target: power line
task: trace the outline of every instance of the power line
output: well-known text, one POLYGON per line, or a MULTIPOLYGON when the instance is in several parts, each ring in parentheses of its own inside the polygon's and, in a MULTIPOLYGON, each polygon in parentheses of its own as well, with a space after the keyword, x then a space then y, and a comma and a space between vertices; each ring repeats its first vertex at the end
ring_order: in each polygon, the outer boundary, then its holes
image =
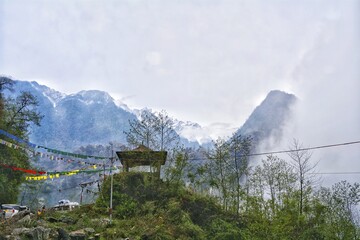
MULTIPOLYGON (((255 153, 246 155, 244 155, 245 157, 256 156, 266 155, 277 154, 288 153, 301 151, 314 150, 318 149, 336 147, 349 145, 358 144, 360 143, 360 141, 355 141, 351 142, 348 142, 333 144, 311 147, 296 149, 277 151, 259 153, 255 153)), ((311 173, 309 174, 320 175, 351 175, 360 174, 360 172, 356 171, 352 171, 354 172, 323 172, 311 173)), ((190 159, 188 160, 203 161, 207 161, 211 159, 205 158, 201 159, 190 159)))
POLYGON ((334 174, 339 175, 345 175, 349 174, 354 175, 352 174, 356 175, 354 174, 360 174, 360 172, 319 172, 317 173, 311 173, 309 174, 320 175, 336 175, 334 174))
MULTIPOLYGON (((246 157, 256 156, 267 155, 278 154, 296 152, 303 151, 320 149, 325 148, 329 148, 343 146, 349 145, 358 144, 360 143, 360 141, 355 141, 351 142, 347 142, 334 144, 317 146, 313 147, 302 148, 296 149, 285 150, 277 151, 266 152, 258 153, 253 153, 245 155, 242 156, 246 157)), ((204 161, 211 160, 208 158, 197 158, 191 159, 191 158, 188 160, 197 161, 204 161)))
POLYGON ((248 156, 254 156, 267 155, 276 154, 287 153, 303 151, 319 149, 326 148, 337 147, 342 146, 355 144, 359 144, 360 142, 360 141, 354 141, 352 142, 348 142, 335 144, 325 145, 313 147, 304 148, 287 150, 277 151, 260 153, 256 153, 245 155, 248 156))

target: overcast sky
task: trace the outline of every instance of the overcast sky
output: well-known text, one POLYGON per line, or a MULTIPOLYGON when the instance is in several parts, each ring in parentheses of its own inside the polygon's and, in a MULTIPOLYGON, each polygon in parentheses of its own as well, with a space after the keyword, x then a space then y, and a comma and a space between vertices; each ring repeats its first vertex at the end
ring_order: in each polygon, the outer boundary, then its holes
POLYGON ((246 0, 200 0, 196 1, 184 0, 109 0, 105 1, 73 0, 54 1, 44 0, 0 0, 0 73, 21 80, 34 80, 67 94, 90 89, 104 90, 133 108, 148 107, 157 110, 164 109, 177 119, 197 122, 204 126, 240 127, 253 110, 270 90, 277 89, 293 93, 301 99, 293 124, 288 129, 289 136, 299 138, 308 145, 323 144, 360 139, 360 0, 246 0))

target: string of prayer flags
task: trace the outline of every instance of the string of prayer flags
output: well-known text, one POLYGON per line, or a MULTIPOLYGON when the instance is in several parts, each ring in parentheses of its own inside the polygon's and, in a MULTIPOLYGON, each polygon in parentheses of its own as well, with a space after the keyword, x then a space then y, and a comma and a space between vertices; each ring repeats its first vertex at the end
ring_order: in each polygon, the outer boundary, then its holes
POLYGON ((99 194, 100 193, 87 189, 86 188, 86 193, 91 193, 95 195, 99 194))
MULTIPOLYGON (((37 145, 30 142, 26 141, 7 132, 1 129, 0 130, 0 134, 4 135, 10 138, 20 144, 23 144, 30 148, 35 149, 45 149, 47 152, 65 156, 68 156, 81 159, 87 159, 104 160, 109 159, 108 157, 104 157, 87 155, 72 153, 58 150, 42 146, 37 146, 37 145)), ((6 144, 14 148, 25 148, 18 145, 11 143, 6 142, 8 143, 6 144)), ((3 140, 4 145, 6 141, 3 140)), ((39 151, 34 150, 38 153, 39 151)))
MULTIPOLYGON (((0 134, 4 135, 18 143, 18 144, 13 143, 0 139, 0 144, 2 144, 15 149, 22 149, 40 157, 47 157, 51 160, 62 160, 70 163, 74 162, 85 165, 89 165, 94 170, 87 170, 81 169, 69 171, 57 172, 49 172, 41 171, 30 169, 26 169, 8 165, 0 164, 1 167, 12 169, 14 171, 19 171, 30 174, 37 175, 48 175, 46 176, 27 176, 26 179, 29 180, 45 180, 50 179, 57 178, 62 175, 71 176, 80 173, 92 173, 106 171, 111 169, 105 169, 97 170, 97 166, 109 166, 104 164, 87 162, 64 157, 63 156, 68 156, 73 158, 84 159, 89 159, 104 160, 110 158, 104 157, 92 156, 72 153, 58 150, 36 145, 30 142, 24 140, 9 133, 5 131, 0 129, 0 134), (38 151, 43 148, 46 152, 38 151), (56 156, 61 154, 62 156, 56 156), (50 155, 49 153, 54 153, 50 155)), ((113 167, 114 170, 119 169, 113 167)))
POLYGON ((66 156, 71 156, 76 158, 85 159, 92 158, 98 160, 100 160, 109 159, 106 157, 93 156, 87 155, 79 154, 67 152, 54 149, 49 148, 42 146, 37 146, 37 148, 42 148, 46 150, 51 153, 58 154, 66 156))
POLYGON ((82 170, 78 169, 78 170, 65 171, 61 171, 47 172, 47 174, 57 174, 70 176, 75 174, 82 173, 91 173, 104 171, 103 169, 97 170, 82 170))
MULTIPOLYGON (((31 180, 35 181, 52 179, 57 178, 58 178, 61 176, 72 176, 81 173, 87 173, 87 174, 100 172, 104 171, 104 168, 100 170, 76 170, 56 172, 47 172, 47 176, 36 176, 32 177, 28 176, 27 175, 26 180, 31 180)), ((86 184, 92 184, 97 182, 98 181, 93 181, 95 182, 85 183, 86 184)), ((106 170, 105 171, 109 171, 111 169, 105 169, 106 170)), ((112 170, 116 170, 116 168, 112 168, 112 170)))
MULTIPOLYGON (((26 169, 8 165, 4 164, 0 164, 1 167, 11 169, 14 171, 20 171, 28 174, 39 175, 45 175, 47 174, 48 176, 55 175, 55 177, 60 175, 64 175, 71 176, 80 173, 91 173, 101 171, 105 171, 103 170, 79 170, 81 169, 68 171, 57 172, 59 171, 51 172, 41 171, 30 169, 26 169)), ((97 169, 97 167, 96 166, 92 166, 93 169, 97 169)), ((38 180, 44 180, 46 179, 42 178, 38 180)), ((51 179, 54 177, 50 178, 51 179)))
POLYGON ((72 171, 63 173, 65 174, 63 175, 70 176, 75 175, 79 173, 81 171, 79 170, 74 170, 72 171))
POLYGON ((17 145, 10 142, 6 141, 2 139, 0 139, 0 144, 4 145, 8 147, 16 149, 20 148, 21 147, 17 145))
MULTIPOLYGON (((35 149, 36 148, 41 148, 45 149, 49 152, 56 153, 54 154, 59 154, 67 156, 71 156, 82 159, 92 158, 97 160, 104 159, 108 159, 107 157, 91 156, 87 155, 79 154, 72 153, 58 150, 49 148, 42 146, 37 146, 36 144, 26 141, 7 132, 1 129, 0 130, 0 134, 4 135, 19 143, 24 144, 31 148, 35 149)), ((19 146, 14 144, 14 146, 21 147, 19 146)))
POLYGON ((72 171, 53 173, 49 174, 49 172, 47 176, 33 176, 35 177, 26 176, 26 180, 34 181, 38 181, 51 179, 58 178, 61 176, 70 176, 78 174, 81 171, 79 170, 72 170, 72 171))
POLYGON ((43 175, 47 173, 45 171, 41 171, 29 169, 26 169, 17 167, 4 164, 0 164, 1 167, 11 169, 14 171, 19 171, 30 174, 37 175, 43 175))
POLYGON ((17 149, 21 149, 25 151, 29 151, 30 153, 30 150, 22 146, 12 143, 2 139, 0 139, 0 144, 4 145, 10 148, 17 149))
POLYGON ((86 187, 90 185, 94 185, 92 184, 97 183, 101 180, 96 180, 94 181, 83 183, 78 184, 82 187, 86 187))
POLYGON ((60 174, 51 174, 53 175, 41 176, 33 176, 35 177, 30 176, 26 176, 26 180, 34 180, 32 181, 44 180, 58 178, 60 177, 60 174))
POLYGON ((9 133, 1 129, 0 130, 0 134, 4 135, 9 138, 17 142, 28 146, 28 147, 35 148, 36 146, 36 145, 30 142, 24 140, 9 133))
POLYGON ((46 157, 50 159, 51 160, 60 160, 65 161, 69 163, 76 163, 84 165, 88 165, 95 166, 93 165, 100 166, 106 166, 105 164, 101 163, 94 163, 85 161, 70 159, 72 158, 67 158, 62 156, 58 156, 42 152, 36 152, 36 155, 42 158, 46 157))

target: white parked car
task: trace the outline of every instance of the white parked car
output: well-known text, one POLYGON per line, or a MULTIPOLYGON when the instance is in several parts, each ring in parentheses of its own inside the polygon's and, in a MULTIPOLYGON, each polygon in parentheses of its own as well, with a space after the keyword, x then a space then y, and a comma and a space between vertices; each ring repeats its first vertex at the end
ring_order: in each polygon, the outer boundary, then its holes
POLYGON ((15 204, 1 204, 0 207, 0 218, 5 218, 5 219, 13 217, 15 215, 20 211, 28 210, 28 207, 15 204))
POLYGON ((78 202, 72 202, 66 199, 65 199, 58 201, 58 205, 55 205, 54 208, 56 210, 71 210, 75 208, 75 207, 79 207, 80 206, 78 202))

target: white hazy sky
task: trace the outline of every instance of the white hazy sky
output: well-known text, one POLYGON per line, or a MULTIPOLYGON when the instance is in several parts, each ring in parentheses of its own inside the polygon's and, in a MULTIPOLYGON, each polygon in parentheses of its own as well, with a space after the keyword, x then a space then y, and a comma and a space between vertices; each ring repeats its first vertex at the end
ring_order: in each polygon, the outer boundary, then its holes
MULTIPOLYGON (((77 0, 52 1, 48 0, 0 0, 0 73, 21 80, 34 80, 67 94, 89 89, 107 90, 115 99, 120 99, 131 108, 149 107, 156 110, 165 109, 177 119, 194 121, 208 126, 240 127, 252 111, 271 89, 278 89, 293 93, 301 99, 303 108, 299 107, 299 118, 302 126, 321 132, 324 125, 337 128, 343 126, 354 129, 343 133, 344 139, 348 137, 347 132, 354 131, 359 138, 360 46, 360 1, 350 0, 190 0, 109 0, 105 1, 77 0)), ((339 138, 338 132, 329 130, 335 137, 339 138)))

